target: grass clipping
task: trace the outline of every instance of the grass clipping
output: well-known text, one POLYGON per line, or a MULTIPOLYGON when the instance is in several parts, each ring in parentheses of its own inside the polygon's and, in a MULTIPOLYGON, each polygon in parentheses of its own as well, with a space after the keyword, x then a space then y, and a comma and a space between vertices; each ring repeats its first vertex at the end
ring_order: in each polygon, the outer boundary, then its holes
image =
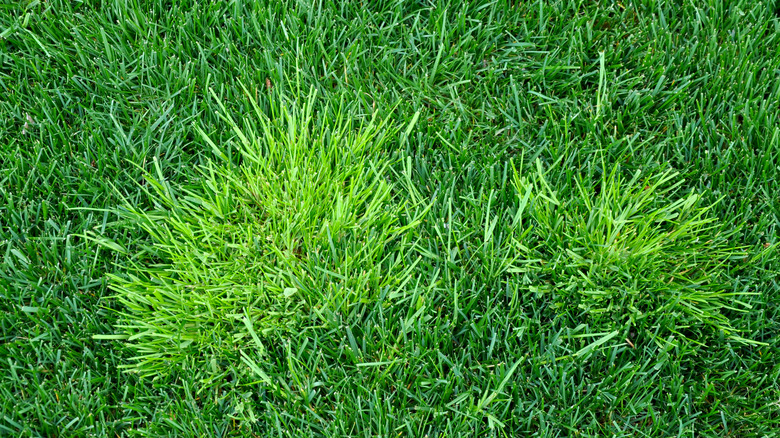
POLYGON ((175 367, 211 368, 210 377, 242 361, 252 368, 253 358, 265 356, 269 334, 295 329, 316 315, 332 314, 371 300, 372 295, 398 281, 404 268, 399 254, 405 245, 402 235, 416 223, 399 224, 403 203, 393 199, 393 189, 384 176, 390 161, 379 154, 383 142, 396 131, 375 120, 360 128, 327 110, 314 114, 313 99, 299 108, 294 105, 277 107, 271 120, 252 102, 256 114, 240 126, 228 115, 224 116, 239 140, 240 164, 233 163, 202 133, 219 157, 197 169, 198 179, 189 186, 173 189, 161 175, 148 176, 148 193, 157 207, 145 212, 126 204, 121 213, 128 226, 141 227, 151 239, 123 276, 112 276, 112 286, 125 309, 115 338, 127 338, 137 355, 129 368, 145 375, 167 374, 175 367))

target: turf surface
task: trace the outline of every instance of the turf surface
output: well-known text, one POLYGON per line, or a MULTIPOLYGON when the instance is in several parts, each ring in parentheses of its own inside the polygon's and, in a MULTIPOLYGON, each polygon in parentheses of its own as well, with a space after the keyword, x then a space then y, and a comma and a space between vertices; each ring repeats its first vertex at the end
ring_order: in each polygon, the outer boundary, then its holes
MULTIPOLYGON (((780 202, 780 5, 767 1, 508 2, 170 2, 38 0, 0 5, 0 364, 0 434, 14 436, 483 436, 775 436, 780 425, 780 327, 777 243, 780 202), (176 210, 163 202, 169 190, 209 196, 209 166, 222 168, 222 184, 248 160, 240 132, 264 139, 259 119, 302 108, 312 102, 316 127, 349 126, 348 132, 385 136, 365 157, 343 158, 352 170, 304 159, 304 169, 319 164, 334 192, 358 179, 373 189, 391 187, 381 207, 359 200, 340 216, 347 230, 357 230, 348 211, 385 211, 371 226, 404 228, 383 247, 359 232, 337 239, 296 215, 276 214, 270 222, 247 210, 238 224, 254 221, 275 231, 269 249, 279 249, 276 292, 283 296, 314 291, 294 306, 277 308, 284 323, 251 328, 261 317, 250 312, 227 323, 212 317, 213 350, 184 354, 175 349, 196 345, 121 339, 129 321, 142 321, 159 331, 167 319, 141 307, 128 311, 138 294, 119 292, 133 266, 145 269, 151 281, 176 260, 141 224, 143 218, 176 210), (642 205, 622 248, 657 255, 622 259, 604 243, 618 217, 603 212, 627 211, 642 205), (156 367, 136 360, 140 347, 169 351, 177 359, 156 367), (629 296, 658 314, 650 319, 632 318, 629 296), (664 301, 664 292, 690 287, 703 295, 664 301), (653 215, 685 213, 707 222, 699 224, 669 216, 667 225, 653 215), (298 263, 298 246, 322 252, 298 263), (682 241, 652 240, 679 228, 682 241), (374 133, 367 126, 373 116, 389 122, 374 133), (698 304, 701 313, 680 311, 683 302, 698 304), (651 185, 662 175, 674 175, 665 185, 651 185)), ((226 277, 225 271, 196 258, 206 238, 182 253, 192 276, 226 277)), ((246 230, 215 229, 225 218, 202 225, 197 216, 181 216, 201 233, 234 239, 246 230)), ((337 209, 292 197, 312 221, 333 219, 337 209)), ((295 145, 296 133, 282 119, 269 136, 295 145)), ((297 162, 280 158, 273 170, 288 176, 297 162)), ((273 186, 264 200, 285 199, 286 185, 273 186)), ((212 251, 224 260, 245 260, 224 248, 212 251)))

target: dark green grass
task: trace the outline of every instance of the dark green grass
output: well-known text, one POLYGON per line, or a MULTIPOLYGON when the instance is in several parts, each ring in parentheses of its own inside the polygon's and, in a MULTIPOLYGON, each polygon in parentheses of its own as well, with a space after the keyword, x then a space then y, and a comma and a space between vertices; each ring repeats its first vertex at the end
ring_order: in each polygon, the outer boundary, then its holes
POLYGON ((299 435, 472 436, 476 434, 562 436, 774 436, 780 424, 779 308, 777 243, 780 182, 780 13, 773 2, 480 2, 329 4, 325 2, 36 2, 0 5, 0 351, 0 434, 15 436, 154 436, 299 435), (349 102, 343 110, 356 121, 391 113, 395 126, 407 127, 419 111, 414 130, 385 143, 400 183, 405 177, 432 207, 418 230, 421 278, 387 308, 381 300, 329 315, 324 328, 278 335, 262 365, 274 384, 243 386, 224 380, 205 389, 190 367, 149 380, 119 371, 134 354, 121 343, 92 339, 115 331, 117 303, 108 296, 106 274, 117 272, 123 257, 81 237, 89 231, 134 249, 146 241, 142 230, 112 226, 117 217, 101 210, 115 208, 123 197, 140 209, 151 207, 144 193, 144 171, 162 173, 173 186, 195 178, 191 168, 214 154, 195 128, 202 128, 229 159, 238 160, 235 133, 216 115, 218 98, 237 121, 251 116, 239 80, 266 111, 281 96, 302 96, 313 86, 324 100, 349 102), (585 348, 600 336, 575 324, 579 314, 555 311, 548 300, 501 273, 497 255, 485 242, 484 225, 498 219, 491 239, 502 242, 513 234, 506 220, 517 207, 510 158, 526 173, 538 159, 561 200, 577 198, 575 178, 595 192, 604 174, 618 164, 626 176, 677 170, 682 185, 667 202, 699 192, 733 246, 746 247, 747 258, 726 264, 718 275, 751 308, 746 312, 723 312, 741 336, 767 345, 736 343, 713 331, 704 347, 693 343, 667 347, 615 338, 593 350, 585 348), (453 242, 450 232, 457 225, 464 240, 453 242), (252 411, 260 421, 238 421, 252 411))

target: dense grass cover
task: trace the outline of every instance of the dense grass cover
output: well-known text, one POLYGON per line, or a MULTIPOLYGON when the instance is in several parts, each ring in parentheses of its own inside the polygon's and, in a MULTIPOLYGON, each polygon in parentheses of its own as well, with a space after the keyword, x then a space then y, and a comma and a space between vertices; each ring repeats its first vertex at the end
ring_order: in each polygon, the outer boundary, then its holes
POLYGON ((780 182, 780 10, 775 2, 751 1, 343 2, 35 1, 0 7, 0 364, 0 435, 20 436, 776 436, 780 425, 780 326, 777 243, 780 182))

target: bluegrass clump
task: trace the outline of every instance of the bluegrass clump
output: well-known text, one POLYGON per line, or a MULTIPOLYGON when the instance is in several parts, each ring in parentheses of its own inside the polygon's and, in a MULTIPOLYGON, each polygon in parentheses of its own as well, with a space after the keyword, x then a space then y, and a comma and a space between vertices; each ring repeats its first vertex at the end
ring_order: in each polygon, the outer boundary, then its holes
POLYGON ((371 300, 373 294, 398 282, 403 269, 404 231, 416 223, 400 223, 403 203, 396 200, 393 186, 386 179, 390 159, 379 152, 383 143, 397 131, 375 117, 358 127, 337 108, 326 106, 315 110, 315 98, 273 105, 268 116, 250 96, 254 110, 240 125, 223 109, 224 122, 235 132, 237 153, 232 158, 200 131, 216 155, 198 168, 191 183, 177 187, 168 183, 161 173, 147 176, 146 192, 155 207, 144 211, 126 202, 120 211, 124 226, 143 229, 148 238, 129 258, 122 275, 111 275, 111 286, 123 308, 114 338, 125 339, 136 354, 128 368, 145 376, 161 376, 185 365, 193 367, 208 380, 225 373, 262 375, 255 362, 266 356, 269 339, 338 312, 371 300))

